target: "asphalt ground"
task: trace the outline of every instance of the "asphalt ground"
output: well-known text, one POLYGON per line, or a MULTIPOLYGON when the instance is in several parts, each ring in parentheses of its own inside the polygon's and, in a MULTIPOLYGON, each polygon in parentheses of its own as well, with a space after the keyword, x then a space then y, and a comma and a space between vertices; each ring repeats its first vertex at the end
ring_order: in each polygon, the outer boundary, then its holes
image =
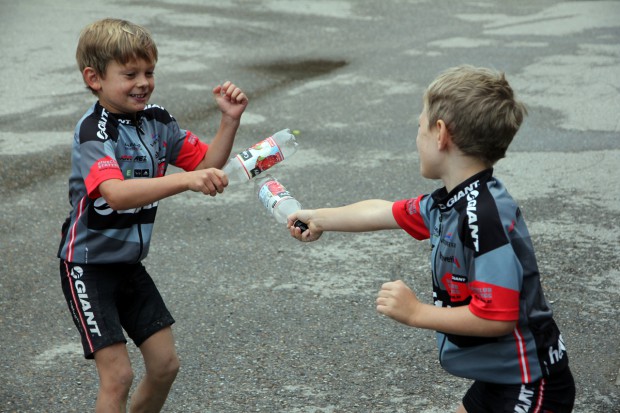
MULTIPOLYGON (((239 151, 282 128, 299 129, 299 152, 271 171, 306 207, 336 206, 367 198, 401 199, 432 190, 439 184, 420 178, 414 140, 423 89, 443 68, 466 63, 504 70, 517 93, 531 112, 497 171, 521 205, 536 248, 544 287, 564 336, 577 386, 576 412, 620 412, 619 352, 620 252, 620 1, 369 1, 111 1, 105 2, 0 0, 0 363, 0 412, 92 412, 98 381, 93 361, 85 361, 60 288, 56 254, 62 222, 68 214, 67 187, 70 142, 74 125, 94 99, 83 87, 73 56, 80 28, 93 20, 107 16, 127 18, 151 28, 160 50, 154 102, 164 106, 187 128, 209 140, 219 122, 209 89, 230 78, 251 98, 234 146, 239 151)), ((145 262, 177 320, 174 329, 182 365, 164 412, 289 412, 293 413, 404 412, 453 412, 470 381, 450 376, 439 367, 433 332, 407 328, 375 313, 374 295, 385 280, 403 278, 425 301, 431 302, 427 246, 398 231, 363 234, 328 233, 317 243, 300 244, 261 207, 250 184, 231 187, 214 199, 189 192, 161 202, 150 255, 145 262)), ((128 344, 138 377, 143 372, 138 350, 128 344)))

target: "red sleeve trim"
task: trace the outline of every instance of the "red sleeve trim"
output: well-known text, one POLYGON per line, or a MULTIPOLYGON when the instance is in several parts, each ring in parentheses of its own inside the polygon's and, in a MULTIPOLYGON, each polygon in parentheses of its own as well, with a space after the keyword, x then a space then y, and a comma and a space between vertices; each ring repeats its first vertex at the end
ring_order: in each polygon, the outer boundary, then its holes
POLYGON ((424 195, 421 195, 417 198, 407 199, 394 202, 392 208, 392 212, 395 219, 399 226, 415 239, 420 240, 424 240, 430 238, 430 233, 424 222, 424 220, 420 212, 420 201, 424 195))
POLYGON ((474 281, 469 284, 469 288, 472 298, 469 307, 470 311, 477 316, 486 319, 500 321, 518 321, 519 317, 519 299, 520 295, 519 291, 514 290, 478 281, 474 281))
POLYGON ((190 131, 187 131, 183 145, 176 160, 175 165, 176 166, 185 170, 186 171, 193 171, 203 159, 208 149, 208 145, 200 140, 199 138, 190 131))
POLYGON ((122 172, 116 160, 109 156, 107 156, 96 161, 92 166, 85 180, 85 185, 89 198, 94 199, 101 196, 98 187, 103 182, 110 179, 117 179, 124 180, 122 172))

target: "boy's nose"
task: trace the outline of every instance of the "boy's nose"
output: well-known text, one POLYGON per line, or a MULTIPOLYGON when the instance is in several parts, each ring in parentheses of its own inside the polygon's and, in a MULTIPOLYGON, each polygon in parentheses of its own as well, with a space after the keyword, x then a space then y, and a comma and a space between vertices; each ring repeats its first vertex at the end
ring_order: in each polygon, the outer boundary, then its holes
POLYGON ((140 87, 148 87, 149 83, 148 79, 145 77, 139 77, 137 81, 137 86, 140 87))

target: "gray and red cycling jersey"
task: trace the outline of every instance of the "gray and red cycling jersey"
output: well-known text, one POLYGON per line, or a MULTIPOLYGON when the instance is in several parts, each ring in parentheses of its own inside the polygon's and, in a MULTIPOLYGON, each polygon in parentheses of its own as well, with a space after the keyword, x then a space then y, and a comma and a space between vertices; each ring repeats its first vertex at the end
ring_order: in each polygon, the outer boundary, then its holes
POLYGON ((162 107, 151 104, 134 116, 114 114, 107 111, 97 102, 85 113, 76 126, 72 150, 72 166, 69 182, 69 200, 73 210, 63 225, 58 257, 70 262, 86 264, 131 263, 139 262, 147 256, 158 202, 143 207, 126 210, 112 210, 101 196, 97 187, 104 181, 110 179, 148 179, 165 175, 168 165, 174 165, 187 171, 194 170, 206 153, 209 147, 190 131, 181 129, 175 119, 162 107))
POLYGON ((440 361, 444 369, 457 376, 495 383, 514 384, 535 382, 567 367, 568 359, 562 339, 542 290, 537 262, 529 233, 520 210, 500 180, 492 176, 493 170, 489 169, 472 177, 449 192, 444 187, 430 194, 398 201, 393 206, 393 214, 399 225, 413 237, 419 240, 430 239, 432 249, 430 260, 432 271, 434 304, 441 307, 454 307, 468 305, 471 312, 480 318, 504 321, 518 321, 513 333, 500 337, 474 337, 437 333, 440 361))

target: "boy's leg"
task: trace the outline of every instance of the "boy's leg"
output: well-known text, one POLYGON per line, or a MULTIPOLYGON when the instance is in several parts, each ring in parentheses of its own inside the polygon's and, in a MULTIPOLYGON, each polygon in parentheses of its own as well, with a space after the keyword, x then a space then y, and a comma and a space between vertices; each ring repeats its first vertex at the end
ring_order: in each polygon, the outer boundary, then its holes
POLYGON ((133 378, 133 374, 125 343, 125 339, 117 310, 116 299, 119 283, 123 278, 123 267, 114 267, 103 265, 91 265, 75 264, 60 260, 60 273, 63 292, 75 323, 81 337, 85 358, 95 360, 100 382, 95 411, 99 413, 118 412, 125 412, 129 392, 133 378))
POLYGON ((133 379, 133 372, 125 343, 117 343, 101 349, 95 352, 94 356, 100 380, 96 404, 96 413, 122 413, 126 412, 126 408, 128 395, 133 379))
POLYGON ((142 343, 139 347, 144 359, 146 373, 131 398, 130 409, 131 413, 148 412, 159 412, 163 406, 165 402, 172 384, 176 377, 180 365, 176 350, 171 327, 168 326, 154 334, 142 343))
POLYGON ((458 407, 456 411, 456 413, 468 413, 466 409, 464 407, 462 403, 458 406, 458 407))
POLYGON ((467 412, 485 412, 492 413, 521 411, 530 413, 547 411, 558 413, 568 413, 573 411, 575 395, 575 383, 569 367, 560 372, 532 383, 511 385, 475 381, 464 396, 462 401, 464 408, 467 412))

